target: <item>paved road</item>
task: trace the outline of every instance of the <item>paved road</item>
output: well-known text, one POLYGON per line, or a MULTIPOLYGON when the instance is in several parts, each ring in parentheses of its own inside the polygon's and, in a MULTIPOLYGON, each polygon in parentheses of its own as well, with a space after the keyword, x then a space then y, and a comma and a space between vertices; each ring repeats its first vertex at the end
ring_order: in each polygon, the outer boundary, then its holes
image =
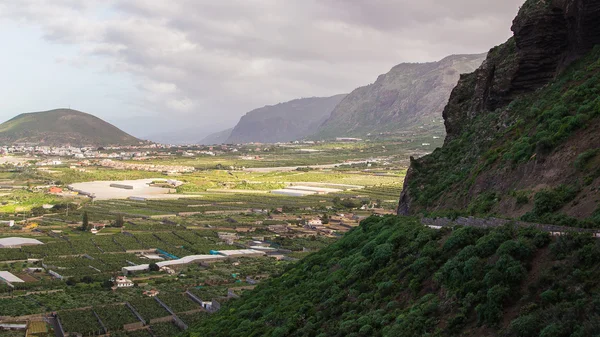
POLYGON ((533 227, 539 230, 551 233, 553 235, 557 236, 575 232, 580 233, 588 233, 593 234, 594 237, 600 238, 600 231, 592 229, 559 226, 533 223, 511 220, 495 218, 489 218, 485 219, 472 217, 458 217, 455 221, 447 218, 438 218, 434 219, 430 218, 422 218, 420 223, 433 228, 452 227, 456 225, 483 228, 489 228, 500 227, 508 224, 512 224, 523 227, 533 227))
POLYGON ((370 162, 376 162, 380 159, 369 159, 371 160, 366 160, 346 162, 333 164, 317 165, 310 165, 282 167, 271 167, 251 168, 247 168, 243 171, 250 172, 268 173, 271 172, 288 172, 297 170, 299 168, 303 168, 307 167, 315 169, 323 169, 334 168, 343 165, 362 164, 370 162))

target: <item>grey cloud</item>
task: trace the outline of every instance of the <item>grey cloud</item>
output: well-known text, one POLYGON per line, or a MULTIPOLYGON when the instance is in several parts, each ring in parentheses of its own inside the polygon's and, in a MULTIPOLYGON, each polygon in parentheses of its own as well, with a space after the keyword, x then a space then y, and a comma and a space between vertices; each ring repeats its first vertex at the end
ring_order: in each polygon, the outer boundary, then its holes
POLYGON ((109 3, 99 0, 84 1, 70 0, 51 1, 35 0, 21 0, 13 4, 0 4, 0 20, 24 20, 41 27, 49 40, 80 46, 81 58, 99 57, 105 60, 107 70, 130 73, 137 79, 139 89, 146 94, 144 101, 128 102, 152 113, 187 116, 191 120, 230 123, 245 112, 260 106, 300 97, 331 95, 346 92, 370 82, 397 63, 430 61, 454 53, 482 53, 510 36, 509 26, 522 0, 227 0, 114 0, 109 3))

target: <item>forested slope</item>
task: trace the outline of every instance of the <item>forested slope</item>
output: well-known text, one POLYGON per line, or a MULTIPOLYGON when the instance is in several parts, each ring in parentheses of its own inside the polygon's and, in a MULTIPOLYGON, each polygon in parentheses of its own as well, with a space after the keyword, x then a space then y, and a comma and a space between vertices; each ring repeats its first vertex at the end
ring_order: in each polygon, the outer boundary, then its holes
POLYGON ((336 243, 306 258, 278 277, 259 285, 254 291, 228 303, 217 312, 186 332, 186 336, 490 336, 592 336, 600 333, 600 294, 597 281, 600 276, 600 243, 589 236, 565 236, 553 239, 547 234, 533 229, 506 227, 488 230, 467 227, 440 231, 424 227, 414 218, 388 216, 384 218, 371 217, 336 243))

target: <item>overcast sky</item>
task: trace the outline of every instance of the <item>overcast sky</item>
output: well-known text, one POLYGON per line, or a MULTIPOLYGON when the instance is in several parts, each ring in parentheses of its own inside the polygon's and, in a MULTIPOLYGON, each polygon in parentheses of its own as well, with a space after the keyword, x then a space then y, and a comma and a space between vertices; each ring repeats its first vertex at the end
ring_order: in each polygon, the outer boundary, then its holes
POLYGON ((255 108, 301 97, 326 96, 347 92, 370 83, 397 63, 434 61, 451 54, 484 52, 511 36, 510 25, 523 0, 129 0, 0 0, 1 81, 0 120, 6 120, 20 113, 68 106, 105 118, 137 136, 146 136, 165 131, 197 132, 199 139, 207 132, 233 126, 244 113, 255 108))

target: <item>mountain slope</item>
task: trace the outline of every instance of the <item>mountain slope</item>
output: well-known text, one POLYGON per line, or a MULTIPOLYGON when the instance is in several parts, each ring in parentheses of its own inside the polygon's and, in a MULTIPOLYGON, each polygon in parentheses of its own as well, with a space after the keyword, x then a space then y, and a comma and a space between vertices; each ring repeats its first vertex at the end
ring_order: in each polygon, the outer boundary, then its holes
POLYGON ((223 305, 217 313, 205 317, 183 335, 194 337, 280 336, 357 337, 400 336, 405 337, 440 336, 594 336, 600 333, 597 317, 600 292, 596 282, 600 272, 594 265, 600 261, 600 246, 592 236, 567 236, 551 239, 550 235, 531 228, 500 227, 495 229, 461 228, 453 230, 435 230, 421 225, 416 219, 399 217, 370 217, 334 244, 305 258, 277 277, 258 285, 256 289, 223 305))
POLYGON ((460 74, 474 71, 485 60, 485 54, 479 55, 455 55, 447 57, 438 62, 424 63, 406 63, 395 66, 386 74, 379 76, 375 83, 356 89, 351 93, 338 105, 312 138, 330 138, 348 136, 364 136, 369 133, 384 132, 395 132, 409 130, 422 126, 435 130, 442 131, 441 114, 452 90, 458 81, 460 74))
POLYGON ((230 128, 225 130, 211 134, 202 139, 199 143, 202 144, 206 145, 221 144, 225 143, 231 135, 234 128, 230 128))
POLYGON ((474 73, 463 76, 452 94, 444 113, 447 136, 444 146, 428 156, 413 161, 407 176, 399 208, 401 214, 415 214, 420 212, 453 209, 474 214, 494 213, 533 221, 555 223, 566 225, 600 226, 600 201, 597 197, 597 190, 600 186, 600 60, 600 0, 543 1, 529 0, 521 9, 513 24, 514 37, 504 44, 491 50, 484 64, 474 73))
POLYGON ((80 146, 91 145, 95 146, 116 145, 132 145, 139 144, 140 140, 122 131, 116 127, 92 115, 71 109, 56 109, 48 111, 21 114, 0 125, 0 144, 6 145, 20 143, 26 143, 53 146, 69 144, 73 146, 80 146))
POLYGON ((267 106, 249 112, 241 118, 239 122, 234 128, 226 142, 229 143, 241 143, 256 142, 267 143, 284 142, 296 140, 304 138, 313 133, 318 127, 331 113, 334 108, 346 95, 337 95, 332 97, 322 98, 317 97, 297 99, 292 101, 271 106, 267 106))

